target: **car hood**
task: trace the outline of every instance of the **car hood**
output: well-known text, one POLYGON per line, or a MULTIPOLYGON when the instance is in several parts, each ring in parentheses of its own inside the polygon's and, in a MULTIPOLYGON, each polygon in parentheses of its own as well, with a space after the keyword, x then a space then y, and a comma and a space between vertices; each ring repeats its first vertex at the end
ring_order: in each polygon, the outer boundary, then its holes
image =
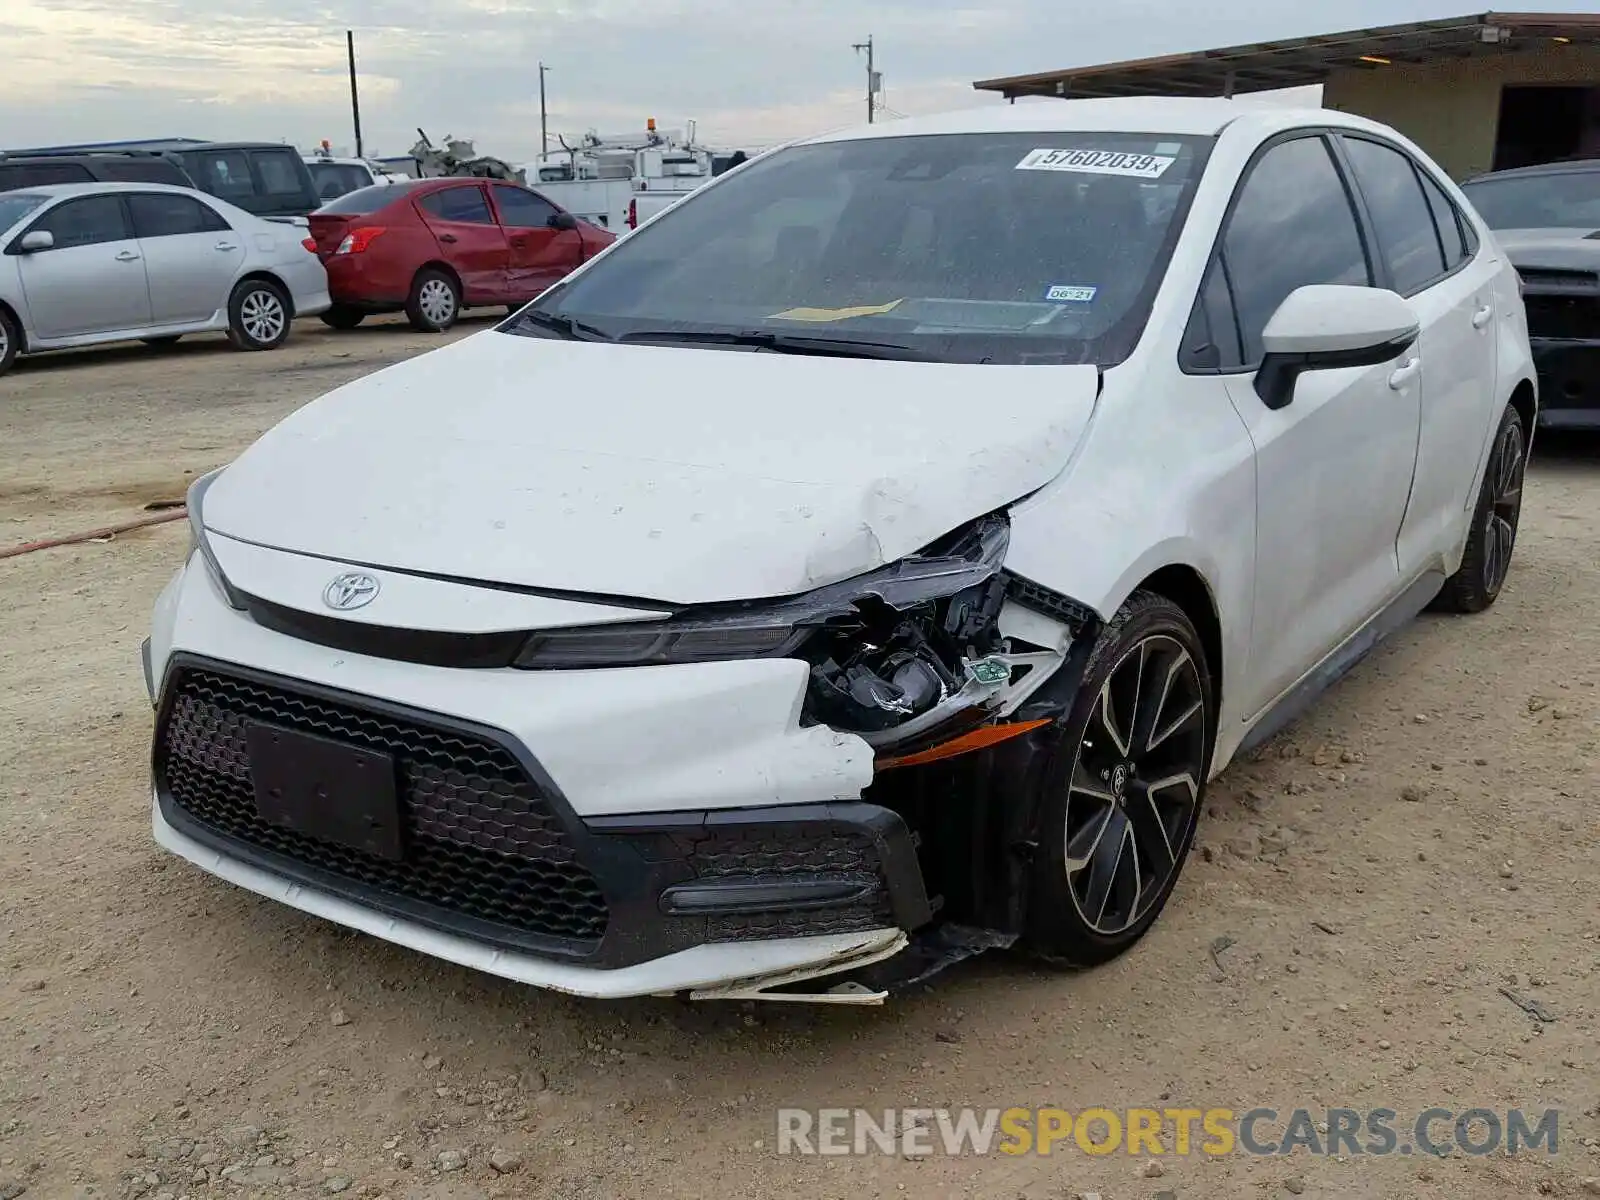
POLYGON ((1093 413, 1100 385, 1094 366, 949 365, 690 348, 565 342, 487 331, 337 389, 299 410, 245 451, 210 487, 203 514, 206 528, 244 541, 360 565, 519 586, 684 604, 793 594, 873 569, 1042 487, 1063 470, 1093 413))
POLYGON ((1555 270, 1600 270, 1600 231, 1577 228, 1546 228, 1496 231, 1495 236, 1516 268, 1555 270))

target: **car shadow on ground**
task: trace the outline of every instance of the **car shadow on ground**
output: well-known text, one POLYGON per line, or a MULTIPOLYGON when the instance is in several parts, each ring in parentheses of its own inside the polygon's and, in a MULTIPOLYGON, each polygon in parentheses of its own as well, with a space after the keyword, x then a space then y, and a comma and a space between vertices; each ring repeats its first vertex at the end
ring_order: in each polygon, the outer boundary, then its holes
POLYGON ((1541 429, 1536 432, 1533 442, 1532 458, 1543 468, 1561 471, 1591 471, 1600 465, 1600 430, 1557 430, 1541 429))

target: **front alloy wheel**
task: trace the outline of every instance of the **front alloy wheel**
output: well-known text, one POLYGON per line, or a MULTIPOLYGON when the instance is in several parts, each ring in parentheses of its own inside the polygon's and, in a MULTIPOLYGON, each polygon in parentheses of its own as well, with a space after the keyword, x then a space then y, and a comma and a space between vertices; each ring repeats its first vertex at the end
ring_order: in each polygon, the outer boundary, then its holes
POLYGON ((1209 669, 1199 637, 1184 610, 1161 596, 1138 593, 1102 634, 1089 663, 1061 745, 1061 757, 1044 800, 1027 943, 1036 955, 1059 965, 1088 966, 1105 962, 1130 948, 1153 923, 1172 892, 1193 838, 1204 793, 1214 723, 1209 669))

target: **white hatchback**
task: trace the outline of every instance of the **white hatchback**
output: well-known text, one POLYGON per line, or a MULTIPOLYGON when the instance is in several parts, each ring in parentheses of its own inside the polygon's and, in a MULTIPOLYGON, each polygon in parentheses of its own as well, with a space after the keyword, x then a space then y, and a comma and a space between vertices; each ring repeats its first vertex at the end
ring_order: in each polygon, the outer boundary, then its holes
POLYGON ((1469 614, 1492 604, 1508 576, 1538 398, 1516 274, 1456 186, 1408 140, 1356 116, 1195 100, 1116 100, 1001 107, 832 134, 770 152, 691 194, 495 328, 343 387, 298 411, 190 493, 193 553, 158 601, 144 668, 154 706, 154 830, 159 843, 229 881, 354 928, 513 979, 575 993, 868 1001, 979 950, 1014 946, 1055 965, 1097 965, 1130 948, 1158 918, 1190 849, 1210 778, 1280 728, 1380 639, 1428 606, 1469 614))
POLYGON ((316 315, 330 306, 325 270, 304 227, 264 220, 204 192, 159 184, 98 182, 44 186, 0 194, 0 373, 20 354, 135 339, 164 345, 192 332, 223 331, 240 349, 263 350, 281 346, 295 317, 316 315))

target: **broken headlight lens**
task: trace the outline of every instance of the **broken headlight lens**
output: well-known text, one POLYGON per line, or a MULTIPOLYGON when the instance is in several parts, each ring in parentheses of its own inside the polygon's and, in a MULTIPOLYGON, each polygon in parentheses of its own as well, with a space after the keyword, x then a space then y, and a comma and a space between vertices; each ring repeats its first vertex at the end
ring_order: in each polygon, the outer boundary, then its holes
POLYGON ((871 573, 788 599, 751 605, 699 607, 662 621, 546 630, 529 636, 514 664, 524 669, 574 669, 692 663, 764 657, 797 658, 811 664, 805 714, 814 721, 864 733, 887 731, 931 714, 957 697, 971 700, 973 687, 993 690, 1010 674, 983 676, 981 659, 1000 648, 997 620, 1006 589, 1000 570, 1010 532, 1005 518, 987 517, 925 550, 871 573))

